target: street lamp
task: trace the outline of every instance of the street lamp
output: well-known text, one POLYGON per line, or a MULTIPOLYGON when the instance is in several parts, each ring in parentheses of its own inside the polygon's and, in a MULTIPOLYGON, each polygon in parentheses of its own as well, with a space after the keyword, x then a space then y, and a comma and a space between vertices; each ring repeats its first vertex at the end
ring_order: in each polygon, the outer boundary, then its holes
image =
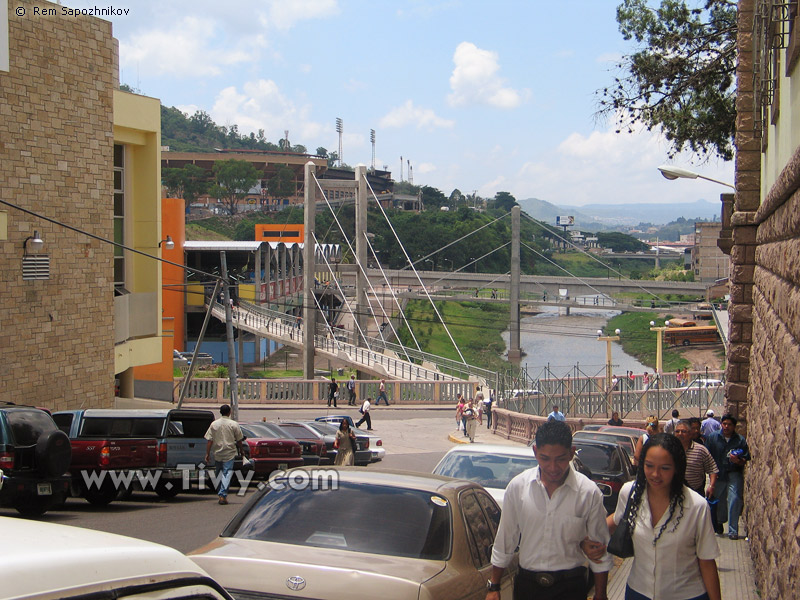
POLYGON ((451 262, 450 263, 450 271, 452 272, 454 268, 454 265, 453 260, 445 258, 442 259, 445 261, 451 262))
POLYGON ((613 369, 611 347, 612 342, 621 340, 619 336, 621 332, 620 329, 616 329, 613 336, 602 336, 602 330, 597 330, 598 341, 605 341, 607 345, 606 358, 606 382, 610 392, 611 390, 610 385, 612 378, 612 371, 613 369))
POLYGON ((658 169, 665 178, 671 180, 675 180, 680 178, 695 179, 699 178, 726 186, 735 189, 735 186, 725 182, 705 176, 699 174, 688 170, 673 166, 667 165, 658 166, 658 169))
POLYGON ((431 264, 431 270, 434 271, 435 271, 435 265, 433 260, 431 259, 425 259, 425 263, 426 262, 431 264))
POLYGON ((663 332, 670 326, 670 321, 666 320, 664 326, 656 326, 655 321, 650 321, 650 330, 657 332, 656 368, 657 375, 660 375, 662 371, 662 338, 663 332))

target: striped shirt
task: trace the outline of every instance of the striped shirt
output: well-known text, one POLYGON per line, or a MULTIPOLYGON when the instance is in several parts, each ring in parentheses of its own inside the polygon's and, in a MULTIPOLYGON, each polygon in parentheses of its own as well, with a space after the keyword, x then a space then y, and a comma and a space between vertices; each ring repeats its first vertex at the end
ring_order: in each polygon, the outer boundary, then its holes
POLYGON ((694 442, 690 442, 690 447, 686 450, 687 464, 685 478, 688 486, 693 489, 699 489, 705 485, 706 474, 711 474, 718 473, 718 469, 716 463, 708 450, 705 446, 694 442))

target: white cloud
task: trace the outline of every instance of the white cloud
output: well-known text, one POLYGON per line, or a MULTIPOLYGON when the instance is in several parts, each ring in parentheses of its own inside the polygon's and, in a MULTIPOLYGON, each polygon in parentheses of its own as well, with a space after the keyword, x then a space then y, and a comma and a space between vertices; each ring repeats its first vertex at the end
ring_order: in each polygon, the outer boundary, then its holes
POLYGON ((430 163, 422 163, 415 168, 416 172, 420 174, 425 174, 433 172, 437 170, 437 168, 434 164, 430 163))
POLYGON ((619 63, 622 59, 622 55, 618 53, 606 53, 599 55, 596 59, 596 63, 619 63))
POLYGON ((498 108, 506 109, 515 108, 521 104, 527 92, 522 93, 505 85, 505 80, 498 75, 499 68, 498 53, 481 49, 469 42, 461 42, 456 49, 453 58, 455 67, 450 78, 450 85, 452 92, 447 98, 451 106, 460 106, 474 104, 484 104, 498 108))
POLYGON ((339 14, 339 8, 336 0, 272 0, 269 4, 267 22, 278 29, 287 30, 300 21, 318 18, 326 18, 339 14))
MULTIPOLYGON (((506 185, 518 199, 536 197, 556 204, 581 205, 592 203, 616 204, 621 203, 689 202, 702 198, 714 200, 727 190, 719 185, 700 185, 694 180, 691 186, 676 186, 660 177, 656 167, 666 161, 668 144, 661 134, 641 128, 632 134, 616 133, 613 129, 593 132, 587 136, 575 132, 569 135, 560 143, 555 152, 541 161, 528 161, 506 185)), ((705 165, 696 169, 724 181, 732 181, 732 163, 722 163, 718 165, 705 165)), ((690 156, 676 158, 676 164, 688 164, 690 156)))
POLYGON ((120 54, 122 66, 145 69, 156 75, 165 75, 189 78, 221 75, 225 68, 251 61, 265 43, 261 36, 249 37, 247 41, 240 39, 233 44, 223 39, 217 46, 216 28, 213 20, 193 17, 186 17, 168 29, 150 29, 131 35, 128 40, 120 42, 120 54))
POLYGON ((386 128, 400 128, 410 126, 414 126, 418 129, 451 128, 455 126, 455 121, 438 117, 433 110, 414 106, 412 99, 407 101, 402 105, 392 109, 380 120, 380 126, 386 128))
POLYGON ((239 127, 240 133, 253 132, 264 129, 268 139, 274 143, 284 135, 284 130, 288 129, 290 142, 294 143, 311 144, 313 139, 318 139, 323 131, 323 127, 310 119, 310 107, 306 105, 297 105, 290 99, 283 95, 274 81, 263 79, 245 83, 240 91, 233 85, 220 91, 210 112, 213 119, 220 124, 236 123, 239 127))

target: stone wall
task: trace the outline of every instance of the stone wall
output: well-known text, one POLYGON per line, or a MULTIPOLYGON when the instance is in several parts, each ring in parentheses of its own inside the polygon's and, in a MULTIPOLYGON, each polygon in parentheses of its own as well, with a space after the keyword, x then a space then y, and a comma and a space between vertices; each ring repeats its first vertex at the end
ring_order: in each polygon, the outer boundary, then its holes
POLYGON ((748 434, 753 460, 746 477, 747 521, 752 543, 751 548, 763 598, 795 598, 800 579, 800 467, 797 460, 800 453, 800 360, 800 150, 798 150, 766 197, 755 218, 758 229, 753 298, 753 343, 750 366, 749 417, 748 434))
MULTIPOLYGON (((112 91, 115 80, 115 49, 109 22, 87 17, 61 16, 61 6, 43 1, 17 0, 8 3, 10 71, 0 73, 0 193, 3 200, 105 238, 112 238, 112 91), (56 16, 41 16, 55 10, 56 16)), ((0 344, 3 360, 1 400, 30 403, 55 409, 111 406, 113 398, 114 364, 112 247, 12 208, 0 207, 8 212, 8 239, 0 242, 0 344), (31 282, 22 278, 23 241, 36 230, 44 241, 42 253, 50 256, 50 278, 31 282)))

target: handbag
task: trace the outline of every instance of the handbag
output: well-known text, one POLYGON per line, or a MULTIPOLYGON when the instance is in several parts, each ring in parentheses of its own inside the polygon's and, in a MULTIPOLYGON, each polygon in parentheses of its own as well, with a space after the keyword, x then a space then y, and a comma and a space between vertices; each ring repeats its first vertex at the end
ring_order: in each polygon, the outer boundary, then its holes
POLYGON ((617 526, 607 545, 607 551, 612 554, 621 558, 627 558, 634 555, 634 550, 632 537, 633 529, 630 522, 630 517, 633 494, 633 487, 628 499, 623 517, 617 526))

